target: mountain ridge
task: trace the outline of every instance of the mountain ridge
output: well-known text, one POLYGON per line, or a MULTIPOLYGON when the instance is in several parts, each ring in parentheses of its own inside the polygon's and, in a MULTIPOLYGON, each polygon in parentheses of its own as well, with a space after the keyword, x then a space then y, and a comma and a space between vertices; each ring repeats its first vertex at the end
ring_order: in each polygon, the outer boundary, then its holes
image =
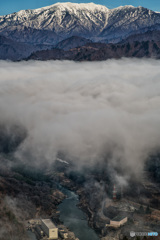
POLYGON ((114 43, 119 42, 131 35, 151 30, 160 30, 160 13, 141 7, 134 7, 130 5, 126 6, 121 6, 114 9, 109 9, 105 6, 92 3, 82 4, 66 2, 68 3, 57 3, 50 6, 32 10, 22 10, 16 13, 0 16, 0 34, 4 36, 20 42, 38 44, 46 44, 53 45, 63 40, 72 36, 84 37, 96 42, 105 42, 107 43, 112 42, 114 43))
POLYGON ((134 42, 130 42, 115 44, 109 43, 111 44, 99 43, 87 43, 86 45, 78 47, 65 51, 62 49, 58 49, 54 48, 50 50, 44 50, 35 52, 25 60, 39 60, 43 61, 50 60, 64 60, 85 61, 101 61, 114 58, 115 59, 119 59, 123 57, 130 58, 149 58, 160 59, 160 41, 144 41, 140 42, 136 41, 134 42))
POLYGON ((52 48, 52 46, 46 45, 32 45, 24 43, 20 43, 12 40, 3 36, 0 35, 0 59, 5 60, 11 60, 15 61, 20 60, 27 57, 33 53, 34 51, 50 49, 52 48))

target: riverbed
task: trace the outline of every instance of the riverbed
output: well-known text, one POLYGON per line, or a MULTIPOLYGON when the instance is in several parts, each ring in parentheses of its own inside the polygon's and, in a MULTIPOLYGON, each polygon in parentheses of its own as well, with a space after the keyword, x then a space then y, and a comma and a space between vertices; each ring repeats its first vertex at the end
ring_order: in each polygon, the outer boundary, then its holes
POLYGON ((72 231, 79 240, 91 240, 89 239, 95 240, 99 240, 99 238, 93 229, 89 227, 86 215, 85 214, 82 210, 78 208, 79 199, 78 195, 77 195, 73 192, 63 188, 64 189, 61 189, 66 196, 67 194, 67 198, 60 204, 58 208, 60 212, 60 219, 64 224, 67 227, 72 231))

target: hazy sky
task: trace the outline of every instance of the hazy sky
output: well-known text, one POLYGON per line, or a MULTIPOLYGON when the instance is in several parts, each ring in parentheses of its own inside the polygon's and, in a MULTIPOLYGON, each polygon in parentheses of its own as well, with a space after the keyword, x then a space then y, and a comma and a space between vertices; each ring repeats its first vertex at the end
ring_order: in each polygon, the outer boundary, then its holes
MULTIPOLYGON (((0 0, 0 15, 3 15, 18 11, 24 9, 33 9, 45 6, 51 5, 57 2, 58 1, 52 0, 30 0, 26 1, 18 0, 0 0)), ((103 0, 97 1, 99 0, 97 0, 91 1, 97 4, 99 4, 105 5, 109 8, 113 8, 117 7, 121 5, 126 5, 143 6, 150 9, 157 11, 160 11, 160 1, 158 0, 114 0, 103 0)), ((79 3, 83 2, 86 3, 91 2, 87 0, 70 0, 70 2, 74 2, 79 3)), ((64 0, 62 1, 60 0, 59 2, 69 2, 64 0)))

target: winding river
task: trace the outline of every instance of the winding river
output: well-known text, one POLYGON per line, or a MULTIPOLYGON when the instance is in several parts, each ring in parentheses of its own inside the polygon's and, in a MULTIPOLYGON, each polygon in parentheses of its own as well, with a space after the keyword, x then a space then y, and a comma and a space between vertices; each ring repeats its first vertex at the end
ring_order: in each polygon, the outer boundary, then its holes
POLYGON ((61 188, 61 190, 67 197, 59 206, 58 208, 60 212, 60 219, 64 224, 67 227, 72 231, 79 240, 91 240, 89 239, 95 240, 99 240, 99 238, 96 234, 94 230, 89 227, 88 224, 86 215, 82 212, 82 210, 77 207, 77 205, 79 202, 78 194, 77 196, 75 193, 64 188, 61 188))

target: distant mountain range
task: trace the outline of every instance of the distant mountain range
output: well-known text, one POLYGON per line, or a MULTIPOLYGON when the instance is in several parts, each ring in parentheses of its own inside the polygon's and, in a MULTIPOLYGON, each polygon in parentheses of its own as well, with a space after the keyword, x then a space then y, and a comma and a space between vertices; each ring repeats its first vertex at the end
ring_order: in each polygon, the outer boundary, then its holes
POLYGON ((34 52, 38 50, 44 50, 54 48, 52 52, 58 49, 68 51, 73 48, 80 47, 79 50, 83 49, 82 46, 90 44, 96 42, 115 45, 122 43, 125 45, 129 42, 155 41, 158 47, 157 41, 160 41, 160 13, 158 13, 142 7, 127 6, 115 8, 110 10, 104 6, 98 5, 91 3, 86 4, 66 3, 56 3, 56 4, 46 7, 34 10, 24 10, 11 14, 3 16, 0 16, 0 58, 3 59, 19 60, 27 57, 34 52))
POLYGON ((3 36, 0 36, 0 59, 7 60, 7 59, 17 61, 15 60, 20 60, 25 58, 29 56, 32 53, 39 50, 44 49, 42 50, 49 49, 53 48, 53 46, 52 46, 41 44, 34 45, 18 42, 17 42, 3 36))
POLYGON ((105 60, 113 58, 118 59, 123 57, 127 57, 144 58, 142 57, 160 59, 160 42, 149 41, 141 42, 137 42, 139 41, 130 43, 130 42, 118 44, 93 43, 89 43, 84 46, 79 47, 65 51, 61 49, 56 49, 56 48, 49 50, 38 51, 32 54, 26 59, 29 60, 64 60, 85 61, 96 61, 105 60))

